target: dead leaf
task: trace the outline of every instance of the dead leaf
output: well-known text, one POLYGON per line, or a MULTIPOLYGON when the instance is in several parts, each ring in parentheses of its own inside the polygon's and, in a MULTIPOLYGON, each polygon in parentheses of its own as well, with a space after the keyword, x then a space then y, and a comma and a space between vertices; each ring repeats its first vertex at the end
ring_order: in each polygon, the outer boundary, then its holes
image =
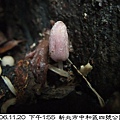
POLYGON ((23 40, 13 40, 9 41, 6 43, 1 47, 0 48, 0 53, 3 53, 11 49, 16 46, 21 42, 23 42, 23 40))

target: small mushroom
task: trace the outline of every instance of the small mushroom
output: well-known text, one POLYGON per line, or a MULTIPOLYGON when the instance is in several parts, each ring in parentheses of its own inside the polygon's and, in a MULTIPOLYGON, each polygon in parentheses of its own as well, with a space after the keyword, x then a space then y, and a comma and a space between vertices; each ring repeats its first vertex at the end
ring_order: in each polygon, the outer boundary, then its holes
POLYGON ((90 63, 85 64, 87 65, 81 65, 80 67, 80 71, 84 76, 88 76, 87 75, 93 68, 90 64, 90 63))
POLYGON ((1 59, 2 63, 2 66, 7 66, 5 65, 14 66, 14 64, 15 62, 13 57, 11 56, 5 56, 1 59))
POLYGON ((53 26, 50 33, 49 42, 49 53, 51 58, 56 62, 58 62, 58 67, 61 69, 63 69, 63 61, 67 60, 69 56, 69 44, 68 37, 67 28, 65 24, 61 21, 57 21, 53 26))

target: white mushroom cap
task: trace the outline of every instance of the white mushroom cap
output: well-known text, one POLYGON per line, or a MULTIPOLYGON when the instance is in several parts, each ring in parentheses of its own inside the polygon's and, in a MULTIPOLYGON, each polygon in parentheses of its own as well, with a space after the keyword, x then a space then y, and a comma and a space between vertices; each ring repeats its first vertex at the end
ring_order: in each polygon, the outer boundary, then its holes
POLYGON ((14 62, 14 58, 11 56, 4 56, 1 60, 2 62, 3 67, 4 66, 9 65, 9 66, 13 66, 15 61, 14 62))
POLYGON ((62 61, 64 61, 68 59, 69 55, 69 46, 68 35, 66 25, 61 21, 57 21, 53 26, 50 33, 49 42, 49 52, 50 56, 53 60, 57 62, 62 61))
POLYGON ((81 65, 80 70, 80 71, 84 76, 88 76, 86 75, 94 68, 89 64, 91 63, 87 63, 84 67, 84 65, 81 65))

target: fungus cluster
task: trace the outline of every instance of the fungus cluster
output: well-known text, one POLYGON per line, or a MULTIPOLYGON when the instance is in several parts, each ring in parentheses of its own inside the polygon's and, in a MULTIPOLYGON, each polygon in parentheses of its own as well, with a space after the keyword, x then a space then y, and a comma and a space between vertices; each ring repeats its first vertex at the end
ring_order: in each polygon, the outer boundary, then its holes
MULTIPOLYGON (((27 53, 26 59, 31 58, 31 64, 33 69, 32 70, 34 74, 38 74, 36 76, 36 83, 41 84, 41 86, 39 86, 38 93, 40 89, 40 87, 44 85, 46 79, 47 73, 48 68, 54 72, 62 76, 69 78, 70 76, 68 72, 63 70, 63 63, 61 62, 68 60, 71 64, 84 79, 90 88, 96 95, 97 96, 101 106, 103 107, 104 105, 104 101, 101 97, 91 85, 85 76, 94 68, 88 63, 86 65, 82 65, 79 71, 76 66, 68 59, 69 55, 69 43, 67 29, 66 25, 61 21, 57 21, 53 26, 50 33, 49 40, 49 46, 47 40, 43 40, 39 42, 39 44, 36 49, 28 54, 27 53), (48 45, 49 47, 49 54, 52 59, 56 62, 58 62, 58 67, 60 68, 57 68, 49 64, 48 66, 48 60, 47 62, 48 45)), ((7 112, 7 108, 11 105, 14 105, 16 102, 16 97, 15 97, 8 100, 2 105, 1 109, 1 113, 5 113, 7 112)), ((9 79, 5 76, 1 76, 5 83, 13 94, 16 96, 18 93, 14 87, 9 79)), ((11 57, 7 56, 2 59, 2 63, 4 66, 9 65, 11 66, 14 65, 14 59, 11 57), (12 62, 9 61, 11 60, 12 62), (5 60, 5 64, 4 62, 5 60)), ((1 66, 0 65, 0 75, 2 72, 1 66)))

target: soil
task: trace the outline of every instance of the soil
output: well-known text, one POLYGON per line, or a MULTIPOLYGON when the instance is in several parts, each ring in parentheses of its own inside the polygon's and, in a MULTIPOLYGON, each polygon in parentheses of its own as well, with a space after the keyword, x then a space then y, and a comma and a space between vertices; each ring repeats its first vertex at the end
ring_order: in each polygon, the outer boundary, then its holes
MULTIPOLYGON (((93 92, 89 88, 82 78, 76 71, 73 67, 71 68, 75 76, 75 83, 77 80, 77 84, 74 84, 69 91, 65 95, 59 94, 61 96, 56 98, 57 94, 55 96, 50 96, 46 99, 45 99, 38 95, 35 96, 37 102, 29 104, 17 104, 8 108, 8 113, 120 113, 120 79, 119 81, 120 75, 120 67, 119 63, 120 59, 120 40, 120 5, 119 0, 88 0, 76 0, 72 1, 68 0, 33 0, 35 1, 28 0, 24 1, 18 0, 6 1, 8 0, 0 0, 0 31, 6 36, 8 41, 13 39, 18 40, 22 40, 24 41, 12 49, 4 53, 0 54, 0 58, 6 55, 10 55, 14 57, 16 63, 20 60, 25 58, 26 53, 31 52, 30 46, 34 43, 38 44, 38 41, 43 38, 42 34, 45 29, 51 29, 53 23, 59 20, 63 21, 66 25, 68 30, 69 40, 71 41, 73 48, 73 52, 70 52, 69 58, 78 69, 80 69, 80 66, 89 63, 93 66, 93 70, 88 74, 87 78, 92 85, 95 89, 102 97, 105 101, 105 107, 101 108, 97 99, 93 92)), ((63 84, 59 81, 59 77, 50 71, 49 70, 47 75, 48 83, 51 79, 56 86, 63 84), (58 82, 55 82, 56 78, 58 82)), ((62 90, 65 88, 63 86, 62 90)))

